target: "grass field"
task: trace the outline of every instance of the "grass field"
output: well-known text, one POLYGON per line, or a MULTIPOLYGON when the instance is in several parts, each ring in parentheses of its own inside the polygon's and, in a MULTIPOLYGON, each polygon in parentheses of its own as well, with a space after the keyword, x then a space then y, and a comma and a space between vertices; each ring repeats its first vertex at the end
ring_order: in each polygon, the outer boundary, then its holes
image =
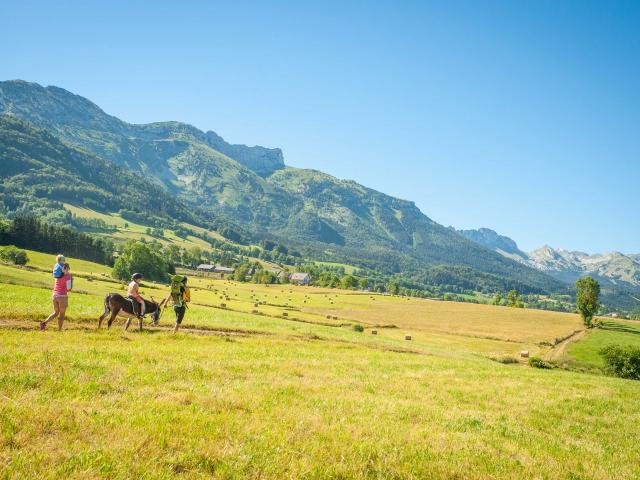
POLYGON ((570 360, 577 366, 582 368, 598 370, 602 369, 603 365, 603 361, 599 351, 605 347, 613 344, 626 345, 632 345, 640 347, 640 322, 634 321, 622 321, 624 320, 612 321, 611 320, 602 322, 602 327, 593 331, 581 341, 569 346, 569 350, 570 360))
MULTIPOLYGON (((564 370, 537 370, 520 363, 507 366, 491 358, 517 355, 521 349, 544 354, 547 343, 581 329, 579 318, 572 314, 415 299, 307 287, 243 284, 206 278, 190 278, 193 302, 183 325, 188 331, 175 336, 162 329, 123 333, 120 320, 112 330, 95 330, 104 294, 124 288, 109 277, 106 267, 70 259, 76 292, 70 295, 69 321, 64 332, 36 331, 37 322, 49 313, 52 257, 31 252, 29 269, 0 265, 0 478, 434 478, 453 479, 518 478, 597 479, 640 478, 639 382, 564 370)), ((568 348, 573 361, 583 363, 596 360, 598 348, 608 342, 637 342, 640 331, 633 322, 611 322, 568 348)), ((167 286, 146 284, 142 294, 159 299, 166 295, 167 286)), ((171 326, 174 312, 166 311, 160 326, 171 326)))

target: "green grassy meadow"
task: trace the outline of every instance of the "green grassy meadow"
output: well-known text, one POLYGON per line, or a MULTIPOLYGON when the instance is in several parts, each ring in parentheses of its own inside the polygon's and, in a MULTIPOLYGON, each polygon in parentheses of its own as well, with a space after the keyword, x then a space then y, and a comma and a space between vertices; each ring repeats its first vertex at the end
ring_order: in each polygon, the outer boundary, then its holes
MULTIPOLYGON (((640 401, 640 382, 560 369, 538 371, 522 362, 506 365, 493 359, 507 356, 517 358, 520 349, 543 355, 551 342, 582 328, 578 317, 572 314, 406 298, 308 287, 245 284, 210 278, 191 278, 192 302, 180 333, 174 335, 164 328, 173 326, 173 311, 164 312, 159 329, 123 332, 120 318, 111 330, 95 329, 105 293, 122 291, 124 286, 110 278, 106 267, 69 258, 75 280, 64 331, 37 331, 37 322, 50 313, 52 256, 29 252, 31 263, 24 268, 0 264, 0 479, 39 478, 274 478, 597 479, 640 478, 640 401)), ((633 322, 608 322, 605 330, 593 331, 567 349, 574 362, 592 361, 606 342, 638 342, 640 330, 633 322)), ((167 295, 167 286, 145 283, 141 294, 159 299, 167 295)))
POLYGON ((599 370, 604 366, 602 358, 599 351, 607 346, 615 344, 624 345, 632 345, 640 347, 640 322, 619 320, 614 321, 606 320, 602 322, 601 328, 593 330, 587 337, 581 341, 570 345, 569 350, 570 360, 577 366, 588 369, 599 370))

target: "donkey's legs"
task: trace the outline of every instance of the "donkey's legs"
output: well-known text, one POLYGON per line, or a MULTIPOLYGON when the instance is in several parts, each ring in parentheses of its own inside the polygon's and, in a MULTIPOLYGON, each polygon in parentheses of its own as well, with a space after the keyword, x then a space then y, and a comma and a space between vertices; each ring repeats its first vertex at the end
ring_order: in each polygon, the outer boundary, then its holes
POLYGON ((131 323, 132 316, 128 316, 124 326, 124 331, 127 331, 131 323))
POLYGON ((139 325, 139 331, 142 332, 143 328, 143 319, 141 316, 138 321, 139 325))
POLYGON ((107 327, 109 330, 114 320, 118 314, 120 310, 118 307, 116 307, 112 310, 111 315, 111 316, 109 319, 107 325, 107 327))
POLYGON ((99 320, 98 329, 101 328, 101 325, 103 321, 107 316, 109 314, 109 310, 108 307, 105 306, 105 310, 103 314, 99 317, 99 320))

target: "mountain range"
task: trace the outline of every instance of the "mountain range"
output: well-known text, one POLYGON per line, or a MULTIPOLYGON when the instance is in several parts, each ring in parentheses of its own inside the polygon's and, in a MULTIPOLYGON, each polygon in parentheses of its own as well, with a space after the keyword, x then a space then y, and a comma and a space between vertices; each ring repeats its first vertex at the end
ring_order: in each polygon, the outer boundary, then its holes
POLYGON ((610 252, 602 254, 589 254, 578 251, 571 251, 563 249, 555 249, 547 245, 528 253, 521 251, 514 240, 487 228, 481 228, 477 230, 459 230, 458 232, 466 237, 503 255, 544 272, 563 282, 572 283, 582 276, 588 275, 592 276, 605 286, 619 287, 640 293, 640 254, 625 254, 618 252, 610 252))
MULTIPOLYGON (((413 202, 392 197, 349 180, 341 180, 325 173, 286 166, 281 149, 229 144, 213 131, 204 132, 188 124, 172 121, 140 125, 128 123, 106 113, 91 101, 61 88, 17 80, 0 82, 0 114, 4 119, 0 133, 5 139, 1 170, 0 209, 4 214, 55 211, 61 201, 104 211, 127 207, 145 214, 184 219, 209 229, 232 228, 247 243, 271 238, 295 248, 309 259, 344 263, 388 275, 399 275, 407 286, 442 285, 455 289, 493 291, 515 288, 528 293, 566 292, 565 284, 539 269, 487 247, 435 222, 418 209, 413 202), (111 168, 112 178, 104 177, 111 168)), ((502 245, 504 253, 513 246, 507 243, 502 245)))

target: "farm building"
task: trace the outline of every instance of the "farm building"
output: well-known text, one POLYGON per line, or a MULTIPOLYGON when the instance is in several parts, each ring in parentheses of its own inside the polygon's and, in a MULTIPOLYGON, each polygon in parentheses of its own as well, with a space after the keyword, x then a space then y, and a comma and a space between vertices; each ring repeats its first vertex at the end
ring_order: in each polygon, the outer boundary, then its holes
POLYGON ((215 268, 215 266, 210 264, 201 264, 197 266, 197 270, 199 271, 211 273, 212 272, 214 272, 215 268))
POLYGON ((215 266, 214 270, 214 273, 229 274, 233 274, 235 271, 235 269, 230 267, 220 266, 215 266))
POLYGON ((292 273, 290 276, 290 282, 294 284, 301 285, 309 285, 311 281, 311 276, 307 273, 292 273))

